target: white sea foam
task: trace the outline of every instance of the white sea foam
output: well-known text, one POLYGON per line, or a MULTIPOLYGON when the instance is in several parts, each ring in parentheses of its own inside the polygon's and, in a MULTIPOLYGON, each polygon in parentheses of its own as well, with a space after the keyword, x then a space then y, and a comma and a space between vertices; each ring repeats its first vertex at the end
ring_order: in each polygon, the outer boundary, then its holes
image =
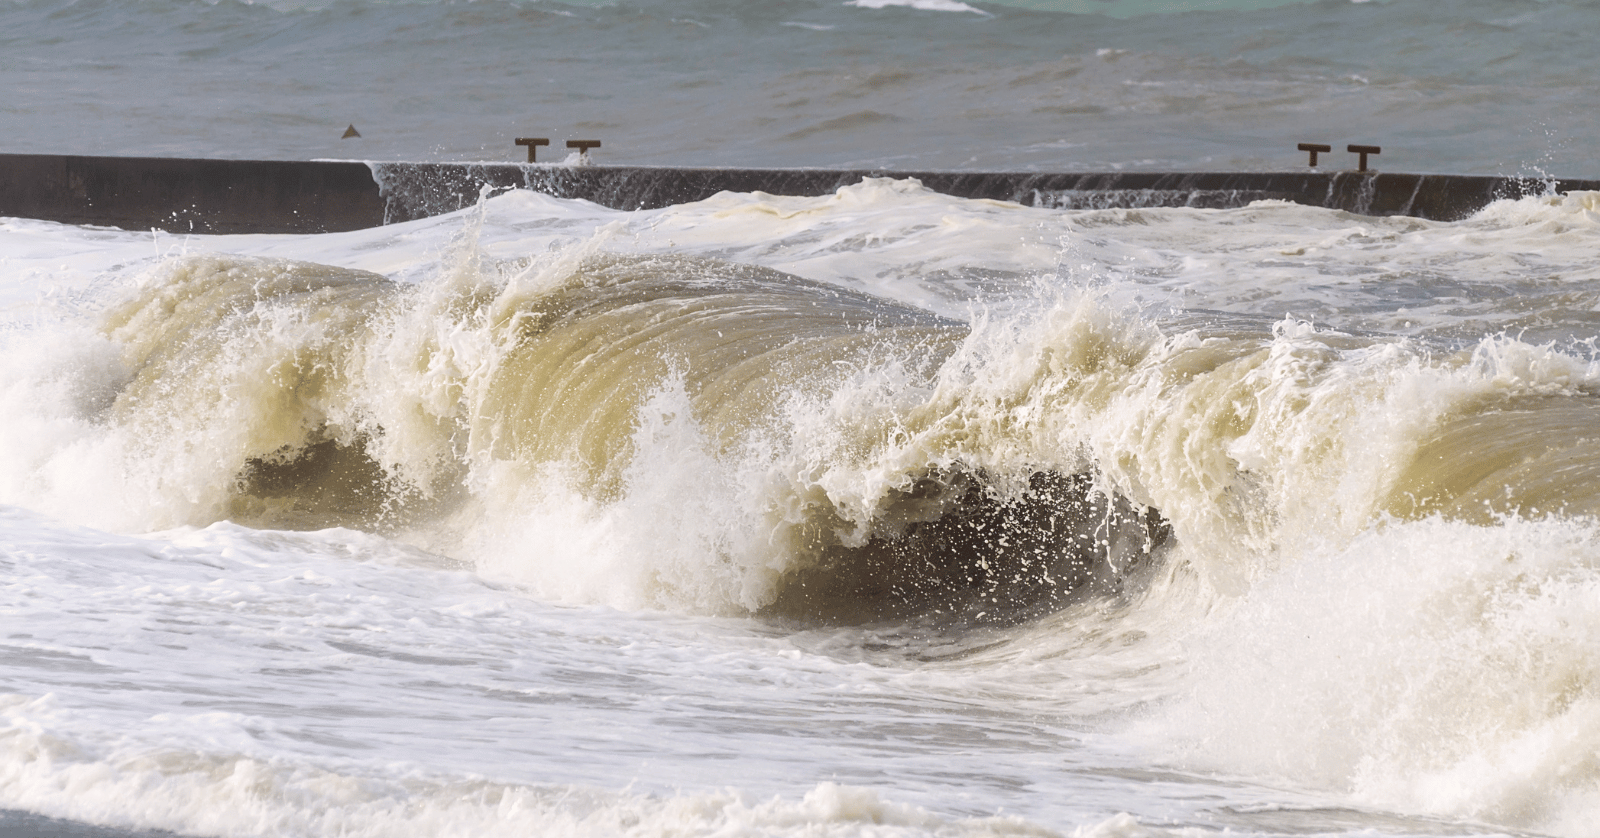
POLYGON ((4 805, 111 824, 227 834, 396 834, 408 818, 442 834, 534 831, 671 833, 1189 835, 1200 829, 1416 832, 1420 817, 1457 818, 1578 836, 1595 813, 1592 645, 1595 369, 1583 301, 1593 287, 1594 196, 1505 202, 1459 224, 1366 218, 1270 202, 1228 212, 1175 209, 1051 211, 941 197, 906 181, 873 180, 821 198, 733 195, 637 214, 515 192, 447 217, 333 236, 166 237, 9 221, 0 465, 6 523, 4 805), (1161 511, 1174 535, 1157 566, 1122 589, 1021 626, 828 628, 750 621, 814 555, 797 532, 855 548, 916 519, 902 496, 932 470, 958 465, 1013 493, 1035 469, 1091 470, 1100 489, 1161 511), (615 311, 649 312, 651 332, 671 353, 537 421, 560 422, 625 406, 595 439, 619 453, 596 464, 543 452, 496 389, 530 340, 587 334, 596 371, 607 344, 640 328, 582 329, 615 311), (373 510, 357 495, 299 511, 317 526, 373 520, 382 537, 339 527, 297 533, 218 522, 286 515, 274 477, 249 490, 248 462, 304 449, 316 438, 361 450, 404 490, 373 510), (791 325, 825 302, 834 320, 873 314, 877 348, 764 402, 758 383, 793 380, 793 365, 719 380, 724 349, 791 325), (893 323, 918 327, 929 364, 894 338, 893 323), (543 330, 517 330, 543 310, 573 313, 543 330), (753 296, 700 309, 732 285, 753 296), (679 304, 705 318, 672 332, 679 304))
POLYGON ((1600 744, 1592 650, 1597 639, 1595 543, 1592 521, 1509 521, 1487 528, 1432 519, 1418 522, 1388 522, 1353 539, 1314 544, 1188 640, 1193 677, 1186 694, 1144 726, 1182 764, 1321 785, 1381 807, 1455 815, 1567 835, 1589 835, 1596 804, 1593 755, 1600 744))
MULTIPOLYGON (((177 236, 0 218, 0 727, 0 805, 114 826, 221 835, 1070 835, 1083 838, 1219 835, 1596 834, 1600 739, 1596 552, 1600 475, 1596 195, 1504 200, 1459 223, 1362 217, 1269 201, 1230 211, 1152 208, 1057 211, 943 197, 906 180, 874 179, 816 199, 743 193, 634 214, 519 192, 446 217, 327 236, 177 236), (748 614, 795 589, 796 573, 914 526, 1026 493, 1034 473, 1082 469, 1109 496, 1156 509, 1172 529, 1154 557, 1116 555, 1114 586, 1022 623, 917 621, 848 626, 748 614), (608 347, 677 323, 623 375, 531 420, 504 385, 538 316, 574 278, 675 272, 686 287, 632 301, 704 305, 723 264, 787 272, 809 297, 721 299, 700 322, 661 307, 584 331, 598 367, 608 347), (873 296, 829 309, 859 328, 867 310, 923 328, 818 365, 815 354, 740 376, 739 349, 771 348, 756 310, 850 337, 802 312, 835 289, 873 296), (595 442, 585 460, 528 428, 595 442), (952 468, 993 492, 957 498, 952 468)), ((1593 177, 1596 7, 1586 2, 1359 3, 895 0, 227 3, 0 2, 9 151, 282 158, 520 160, 513 136, 599 137, 593 163, 1067 170, 1298 170, 1294 141, 1382 142, 1381 169, 1593 177)))
POLYGON ((950 12, 965 12, 988 16, 987 12, 956 0, 850 0, 843 5, 872 9, 880 9, 890 7, 907 7, 919 10, 950 12))

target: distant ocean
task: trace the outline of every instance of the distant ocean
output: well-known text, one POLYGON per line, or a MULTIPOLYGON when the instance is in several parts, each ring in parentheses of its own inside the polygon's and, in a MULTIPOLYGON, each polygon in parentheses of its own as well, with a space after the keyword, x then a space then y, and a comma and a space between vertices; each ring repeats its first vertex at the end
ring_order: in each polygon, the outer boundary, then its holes
POLYGON ((1330 143, 1325 168, 1352 168, 1348 143, 1381 145, 1375 167, 1395 171, 1597 178, 1600 2, 1323 2, 649 0, 611 3, 0 0, 0 152, 390 161, 525 160, 514 138, 601 140, 593 164, 880 167, 886 174, 817 198, 725 193, 694 204, 632 212, 512 190, 450 215, 334 235, 186 236, 0 217, 0 834, 267 836, 1046 836, 1152 838, 1222 836, 1600 835, 1600 193, 1497 202, 1462 222, 1369 217, 1273 201, 1242 207, 1055 210, 941 196, 893 170, 1250 171, 1303 168, 1298 142, 1330 143))
POLYGON ((956 0, 626 0, 619 2, 360 0, 219 0, 4 0, 0 7, 0 125, 10 152, 291 159, 520 160, 515 136, 549 136, 561 155, 565 139, 599 139, 598 163, 712 166, 864 166, 908 169, 1155 170, 1262 170, 1299 166, 1298 142, 1349 144, 1383 146, 1377 166, 1397 171, 1596 177, 1592 140, 1600 131, 1593 91, 1600 64, 1593 42, 1600 10, 1593 3, 1472 0, 1286 3, 1272 0, 1041 0, 1007 5, 956 0), (361 139, 340 140, 352 124, 361 139))

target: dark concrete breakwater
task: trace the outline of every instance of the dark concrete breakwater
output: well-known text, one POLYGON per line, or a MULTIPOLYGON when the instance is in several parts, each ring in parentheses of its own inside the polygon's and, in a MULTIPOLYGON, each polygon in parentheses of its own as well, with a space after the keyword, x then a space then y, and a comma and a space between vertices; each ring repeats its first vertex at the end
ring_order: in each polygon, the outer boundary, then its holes
POLYGON ((869 177, 915 178, 931 189, 959 197, 1003 200, 1051 208, 1236 207, 1258 200, 1275 199, 1369 215, 1407 215, 1437 220, 1461 219, 1496 199, 1600 188, 1600 181, 1315 170, 1249 173, 1129 173, 929 172, 817 169, 732 169, 479 163, 374 163, 327 161, 270 161, 0 154, 0 215, 80 224, 197 233, 310 233, 354 230, 440 214, 474 204, 484 189, 526 188, 565 198, 586 199, 615 209, 647 209, 704 199, 724 190, 803 196, 825 195, 869 177))

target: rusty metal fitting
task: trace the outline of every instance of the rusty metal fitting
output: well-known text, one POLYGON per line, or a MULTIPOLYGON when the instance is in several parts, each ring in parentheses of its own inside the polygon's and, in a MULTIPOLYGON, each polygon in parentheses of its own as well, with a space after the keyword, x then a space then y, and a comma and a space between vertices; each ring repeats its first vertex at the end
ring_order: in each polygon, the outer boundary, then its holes
POLYGON ((1359 154, 1359 158, 1358 171, 1363 172, 1367 171, 1368 167, 1368 154, 1375 155, 1379 154, 1381 150, 1379 146, 1359 145, 1352 144, 1347 147, 1347 152, 1359 154))
POLYGON ((577 149, 580 155, 586 155, 589 149, 601 147, 601 142, 598 140, 567 140, 566 147, 570 149, 577 149))
POLYGON ((515 139, 515 144, 521 146, 527 146, 528 152, 528 163, 536 162, 536 148, 540 146, 548 146, 551 141, 547 138, 534 138, 520 137, 515 139))
POLYGON ((1331 153, 1331 146, 1324 144, 1300 143, 1297 147, 1300 151, 1309 152, 1309 158, 1308 165, 1315 168, 1318 164, 1318 153, 1331 153))

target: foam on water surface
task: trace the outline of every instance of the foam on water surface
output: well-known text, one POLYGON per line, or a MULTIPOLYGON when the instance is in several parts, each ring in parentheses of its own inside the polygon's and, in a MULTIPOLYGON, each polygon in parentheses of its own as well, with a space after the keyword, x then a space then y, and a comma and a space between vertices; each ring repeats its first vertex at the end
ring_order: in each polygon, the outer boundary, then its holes
POLYGON ((329 236, 175 237, 8 220, 0 480, 7 543, 0 805, 105 824, 204 834, 1083 834, 1480 834, 1513 828, 1585 836, 1595 803, 1592 654, 1596 376, 1591 347, 1595 204, 1590 194, 1500 203, 1461 223, 1376 219, 1272 202, 1236 209, 1047 210, 946 197, 904 181, 873 180, 818 199, 726 194, 695 204, 628 214, 517 191, 449 216, 329 236))
MULTIPOLYGON (((0 804, 117 829, 212 835, 1368 835, 1597 834, 1596 486, 1595 195, 1503 201, 1460 223, 1378 219, 1268 202, 1228 211, 1169 208, 1050 210, 955 199, 885 178, 812 199, 741 193, 635 214, 516 191, 446 217, 333 236, 174 236, 0 219, 0 804)), ((1295 142, 1379 143, 1381 170, 1593 177, 1595 7, 1587 2, 922 2, 265 2, 17 0, 0 4, 7 151, 308 159, 514 160, 513 137, 601 138, 598 163, 998 170, 1271 170, 1304 166, 1295 142)))
POLYGON ((955 0, 852 0, 848 5, 871 9, 880 9, 888 7, 906 7, 927 11, 960 12, 972 13, 982 15, 986 14, 982 10, 955 0))

